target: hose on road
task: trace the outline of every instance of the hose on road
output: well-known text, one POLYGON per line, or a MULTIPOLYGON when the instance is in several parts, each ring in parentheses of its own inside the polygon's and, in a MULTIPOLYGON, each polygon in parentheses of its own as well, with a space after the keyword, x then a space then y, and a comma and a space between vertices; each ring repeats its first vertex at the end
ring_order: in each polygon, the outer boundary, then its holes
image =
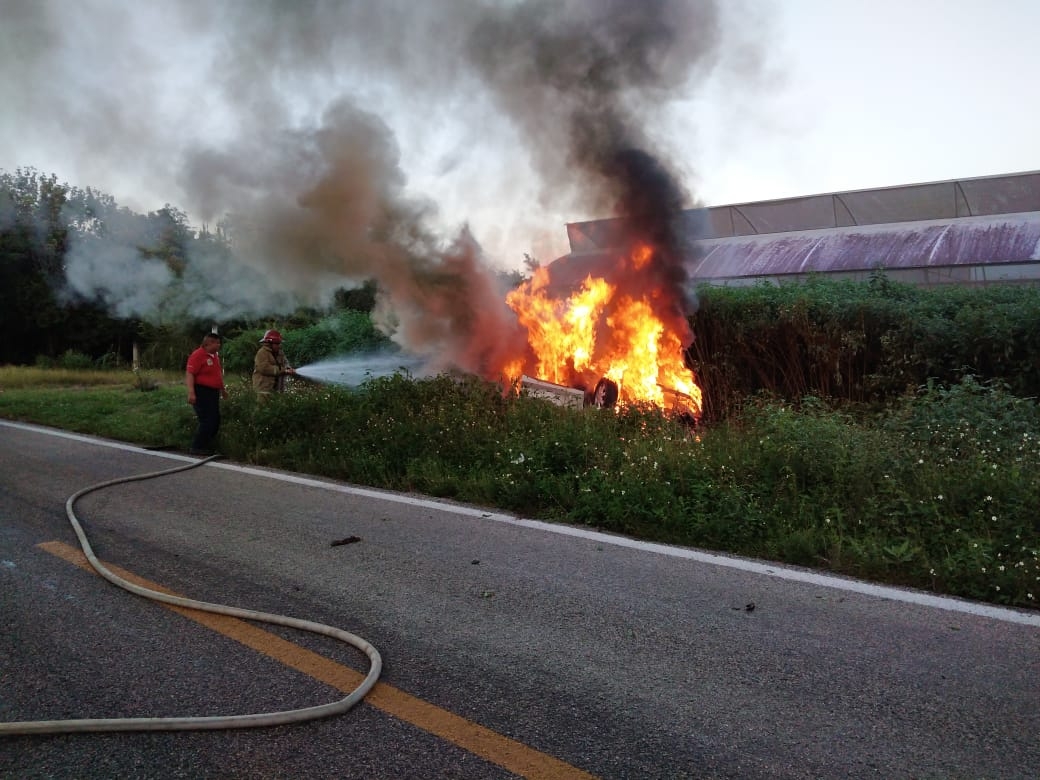
POLYGON ((149 599, 171 605, 248 620, 289 627, 333 638, 349 644, 366 654, 369 660, 369 671, 360 685, 343 699, 325 704, 293 710, 226 716, 89 719, 9 722, 0 724, 0 735, 53 734, 85 732, 215 730, 271 726, 302 722, 344 713, 364 698, 378 680, 382 666, 381 658, 376 648, 362 638, 343 630, 320 623, 269 613, 205 602, 166 594, 134 584, 116 575, 98 560, 74 511, 75 502, 89 493, 119 484, 150 479, 195 468, 221 456, 216 455, 195 462, 169 469, 110 480, 87 487, 72 495, 66 502, 66 512, 89 562, 102 577, 121 588, 149 599))

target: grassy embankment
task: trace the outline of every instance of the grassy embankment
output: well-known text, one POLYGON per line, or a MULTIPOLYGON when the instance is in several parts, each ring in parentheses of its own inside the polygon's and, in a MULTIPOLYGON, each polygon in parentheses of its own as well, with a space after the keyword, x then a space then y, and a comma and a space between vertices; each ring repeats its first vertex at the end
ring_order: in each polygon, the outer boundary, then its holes
MULTIPOLYGON (((298 383, 289 394, 273 399, 260 416, 245 378, 231 378, 219 448, 230 458, 377 487, 418 492, 506 510, 530 517, 585 525, 642 538, 752 556, 992 602, 1034 608, 1040 606, 1040 412, 1034 402, 1013 397, 998 385, 981 385, 968 378, 950 389, 925 388, 878 409, 861 406, 829 407, 808 398, 797 409, 782 401, 754 400, 729 419, 694 431, 647 409, 571 412, 537 400, 504 395, 484 382, 396 377, 373 380, 355 390, 298 383)), ((141 444, 186 447, 195 423, 178 374, 154 375, 143 381, 129 373, 0 368, 0 416, 141 444)))

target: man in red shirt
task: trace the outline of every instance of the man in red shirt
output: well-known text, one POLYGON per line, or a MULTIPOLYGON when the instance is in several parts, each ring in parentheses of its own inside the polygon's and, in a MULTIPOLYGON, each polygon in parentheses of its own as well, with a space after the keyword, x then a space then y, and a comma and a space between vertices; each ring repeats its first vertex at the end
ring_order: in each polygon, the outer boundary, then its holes
POLYGON ((185 380, 188 393, 187 403, 194 407, 198 422, 198 426, 191 444, 190 453, 197 455, 208 455, 213 453, 212 444, 220 425, 220 398, 226 399, 228 395, 224 382, 222 369, 218 353, 222 340, 217 333, 209 333, 203 339, 200 347, 193 351, 187 361, 185 380))

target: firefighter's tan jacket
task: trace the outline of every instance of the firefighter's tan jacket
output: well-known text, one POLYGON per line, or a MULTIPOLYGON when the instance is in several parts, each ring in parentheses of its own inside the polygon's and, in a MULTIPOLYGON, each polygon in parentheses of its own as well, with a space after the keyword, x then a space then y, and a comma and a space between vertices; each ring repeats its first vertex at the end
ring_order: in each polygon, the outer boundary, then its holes
POLYGON ((263 344, 258 350, 255 356, 252 383, 255 390, 261 393, 283 392, 285 388, 286 370, 290 367, 284 355, 281 351, 276 355, 269 344, 263 344))

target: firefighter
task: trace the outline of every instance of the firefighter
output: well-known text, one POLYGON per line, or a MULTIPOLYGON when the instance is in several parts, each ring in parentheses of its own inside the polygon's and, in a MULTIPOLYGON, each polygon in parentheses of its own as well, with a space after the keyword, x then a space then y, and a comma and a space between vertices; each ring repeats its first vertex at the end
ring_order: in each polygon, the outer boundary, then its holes
POLYGON ((271 329, 266 331, 260 341, 260 346, 255 356, 252 383, 254 388, 262 399, 273 393, 285 392, 286 378, 295 374, 295 369, 291 367, 281 350, 282 338, 281 334, 276 330, 271 329))

